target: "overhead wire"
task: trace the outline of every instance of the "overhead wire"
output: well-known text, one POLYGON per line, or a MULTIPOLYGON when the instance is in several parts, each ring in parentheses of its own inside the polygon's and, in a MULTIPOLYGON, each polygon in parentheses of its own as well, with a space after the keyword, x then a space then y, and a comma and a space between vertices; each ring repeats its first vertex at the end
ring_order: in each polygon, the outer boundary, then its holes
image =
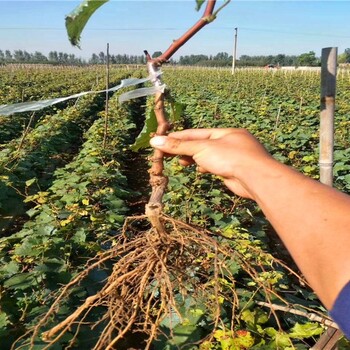
MULTIPOLYGON (((310 36, 328 37, 341 38, 350 38, 350 35, 340 34, 319 33, 307 32, 292 31, 276 29, 265 28, 243 27, 238 27, 240 31, 254 31, 259 32, 280 33, 293 35, 310 36)), ((139 27, 135 28, 86 28, 85 31, 161 31, 168 31, 185 30, 188 28, 176 27, 139 27)), ((66 31, 65 27, 0 27, 0 30, 30 30, 34 31, 36 30, 40 31, 42 30, 46 31, 50 30, 55 31, 66 31)), ((211 28, 214 30, 233 30, 235 26, 223 26, 215 27, 215 26, 211 28)))

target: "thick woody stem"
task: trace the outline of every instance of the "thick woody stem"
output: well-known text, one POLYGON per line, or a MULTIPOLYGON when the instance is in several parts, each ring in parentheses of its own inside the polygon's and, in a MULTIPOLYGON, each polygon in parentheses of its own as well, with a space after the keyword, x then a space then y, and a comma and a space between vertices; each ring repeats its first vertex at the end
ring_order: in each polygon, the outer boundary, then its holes
MULTIPOLYGON (((150 184, 152 188, 152 192, 148 203, 146 206, 146 213, 154 228, 159 232, 165 232, 163 225, 160 218, 163 206, 162 203, 162 199, 168 183, 168 178, 163 174, 164 166, 163 162, 164 154, 160 150, 155 150, 153 156, 151 157, 152 165, 149 171, 150 175, 150 184)), ((148 62, 147 67, 150 75, 154 77, 152 82, 156 86, 162 85, 157 73, 161 65, 169 60, 174 53, 201 29, 208 24, 214 19, 213 13, 216 1, 217 0, 208 0, 206 8, 200 20, 191 28, 178 39, 174 41, 170 47, 159 57, 152 59, 146 50, 145 54, 148 62)), ((166 117, 164 105, 164 93, 157 93, 155 97, 155 105, 154 110, 158 124, 157 128, 156 135, 166 135, 170 129, 171 126, 166 117)))
POLYGON ((191 38, 199 31, 213 20, 213 13, 216 2, 216 0, 208 0, 205 11, 199 21, 194 25, 178 39, 173 41, 173 42, 165 52, 160 56, 153 60, 160 65, 168 61, 179 48, 181 47, 191 38))
MULTIPOLYGON (((163 226, 160 221, 160 215, 162 211, 162 199, 168 183, 168 178, 163 173, 164 167, 163 160, 164 156, 163 152, 159 150, 155 150, 151 159, 152 165, 149 171, 150 175, 150 184, 152 188, 152 192, 148 203, 146 206, 146 214, 149 218, 154 228, 156 228, 158 232, 164 232, 163 226)), ((156 135, 166 135, 170 128, 170 124, 166 117, 164 103, 164 93, 157 93, 155 97, 155 105, 154 110, 157 121, 157 126, 156 135)), ((160 80, 157 76, 159 66, 151 60, 147 64, 150 75, 155 77, 152 83, 156 86, 161 84, 160 80)))

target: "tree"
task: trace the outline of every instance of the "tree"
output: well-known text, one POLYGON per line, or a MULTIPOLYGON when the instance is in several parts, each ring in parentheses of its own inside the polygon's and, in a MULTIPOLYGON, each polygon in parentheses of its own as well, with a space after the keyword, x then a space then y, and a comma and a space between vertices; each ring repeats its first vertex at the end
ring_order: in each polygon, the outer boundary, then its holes
POLYGON ((23 54, 23 61, 26 62, 31 62, 32 58, 32 55, 26 51, 24 49, 23 54))
POLYGON ((13 58, 15 62, 23 62, 25 57, 24 54, 25 53, 21 50, 15 50, 13 54, 13 58))
POLYGON ((279 55, 275 56, 274 61, 273 63, 280 66, 284 65, 286 57, 286 55, 282 54, 277 54, 279 55))
POLYGON ((99 62, 99 56, 98 58, 97 54, 93 53, 89 61, 90 64, 98 64, 99 62))
POLYGON ((216 56, 215 55, 213 59, 216 60, 223 61, 227 60, 229 56, 228 53, 224 52, 222 52, 218 53, 216 56))
POLYGON ((304 53, 299 56, 297 60, 297 64, 300 66, 316 66, 320 65, 320 61, 316 56, 314 51, 310 51, 309 53, 304 53))
POLYGON ((100 64, 104 64, 106 61, 105 53, 102 51, 101 51, 98 56, 99 58, 99 62, 100 64))
POLYGON ((345 49, 344 53, 346 56, 346 63, 350 63, 350 48, 346 48, 348 49, 345 49))
POLYGON ((57 63, 58 61, 58 55, 57 51, 50 51, 48 55, 48 59, 50 62, 51 63, 57 63))
POLYGON ((348 49, 345 49, 344 53, 340 54, 338 57, 338 62, 341 63, 350 63, 350 48, 346 48, 348 49))
POLYGON ((42 54, 41 52, 35 51, 33 55, 32 56, 32 62, 35 63, 44 63, 48 61, 47 57, 42 54))
POLYGON ((5 53, 5 59, 7 63, 8 61, 8 63, 12 61, 13 58, 11 52, 8 50, 6 50, 5 53))
POLYGON ((152 56, 152 58, 157 58, 161 56, 162 54, 162 52, 160 51, 155 51, 152 56))

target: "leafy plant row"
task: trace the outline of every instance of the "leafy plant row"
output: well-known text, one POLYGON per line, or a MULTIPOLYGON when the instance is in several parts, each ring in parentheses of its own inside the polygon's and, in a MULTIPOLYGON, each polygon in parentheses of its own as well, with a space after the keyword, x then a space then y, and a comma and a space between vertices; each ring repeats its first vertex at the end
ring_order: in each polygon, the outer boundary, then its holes
MULTIPOLYGON (((34 101, 68 96, 84 91, 97 90, 101 90, 105 88, 105 71, 102 67, 84 68, 66 68, 65 70, 49 67, 41 70, 34 68, 25 69, 17 68, 7 67, 1 68, 2 78, 0 85, 0 104, 8 104, 20 102, 34 101)), ((70 100, 34 113, 23 113, 12 116, 0 116, 0 144, 6 143, 13 138, 18 137, 28 124, 32 116, 32 125, 45 115, 56 113, 58 110, 75 104, 75 100, 70 100)), ((110 76, 111 83, 119 82, 121 77, 129 75, 131 73, 128 69, 122 68, 111 69, 110 76)))
MULTIPOLYGON (((28 327, 35 324, 35 319, 48 309, 53 293, 63 284, 69 282, 89 258, 104 248, 104 241, 117 233, 124 221, 124 216, 128 209, 124 201, 133 194, 128 190, 127 181, 121 170, 125 161, 124 150, 130 141, 128 136, 134 127, 128 109, 119 106, 116 97, 110 101, 109 127, 106 147, 102 147, 104 136, 104 112, 100 112, 100 117, 84 135, 85 141, 79 153, 72 162, 54 172, 52 184, 46 191, 41 191, 25 198, 36 205, 27 213, 32 218, 27 221, 21 231, 1 240, 0 260, 2 265, 0 272, 2 291, 0 321, 0 334, 7 339, 6 348, 20 335, 24 334, 28 327)), ((98 290, 100 283, 106 278, 106 273, 98 270, 90 276, 87 284, 78 289, 72 302, 63 313, 67 314, 76 307, 75 303, 79 304, 79 300, 98 290)), ((77 343, 80 348, 87 344, 93 335, 89 329, 89 333, 83 332, 77 343)), ((37 344, 41 348, 41 340, 37 344)))
MULTIPOLYGON (((295 277, 287 267, 279 264, 273 257, 277 257, 293 268, 292 261, 261 212, 254 203, 234 196, 226 190, 219 179, 209 175, 198 174, 194 168, 183 168, 173 160, 168 163, 169 187, 166 196, 165 210, 171 216, 179 218, 188 223, 205 227, 218 234, 218 241, 222 236, 234 240, 230 243, 246 258, 244 264, 233 259, 228 265, 235 266, 236 284, 232 287, 240 301, 236 309, 226 309, 223 301, 223 312, 230 316, 222 326, 222 331, 216 333, 213 340, 201 344, 200 349, 234 349, 238 348, 261 349, 309 349, 323 331, 322 324, 308 321, 308 318, 269 309, 260 305, 264 301, 274 304, 306 309, 320 315, 327 315, 326 311, 313 293, 295 277), (247 264, 259 274, 258 281, 247 272, 247 264), (269 287, 264 290, 260 283, 269 287)), ((313 177, 318 178, 318 158, 319 74, 309 75, 262 72, 238 71, 233 77, 229 72, 212 70, 200 71, 175 69, 164 72, 164 79, 172 88, 172 93, 186 106, 182 122, 185 127, 245 127, 258 137, 275 157, 313 177)), ((350 179, 348 111, 349 82, 348 77, 339 81, 336 118, 335 178, 337 187, 350 193, 350 179)), ((184 337, 171 340, 179 346, 187 341, 197 341, 194 336, 198 331, 204 333, 207 326, 203 320, 190 322, 185 317, 187 324, 179 323, 178 330, 184 337)), ((338 346, 345 349, 348 345, 344 339, 338 346)))
MULTIPOLYGON (((172 92, 181 103, 186 104, 185 127, 242 127, 247 129, 257 136, 275 157, 285 163, 293 166, 308 175, 318 179, 318 162, 319 125, 320 103, 320 75, 316 72, 299 72, 237 71, 233 76, 229 71, 221 70, 185 70, 177 69, 168 71, 164 76, 165 81, 172 87, 172 92)), ((335 164, 334 168, 335 184, 340 190, 350 193, 350 179, 348 175, 350 168, 349 154, 350 150, 349 105, 349 74, 338 75, 336 103, 337 107, 335 118, 335 164)))
POLYGON ((79 146, 84 128, 89 126, 95 117, 95 113, 90 113, 89 106, 94 100, 90 97, 81 102, 80 106, 67 108, 53 115, 49 115, 44 118, 37 124, 35 128, 20 137, 9 142, 1 151, 1 161, 0 165, 1 173, 1 180, 0 184, 1 188, 0 206, 2 215, 11 219, 12 214, 19 214, 24 212, 26 206, 23 202, 23 198, 28 190, 29 185, 32 185, 30 192, 37 191, 44 191, 49 185, 52 179, 52 173, 54 169, 64 164, 74 154, 75 148, 79 146), (17 210, 13 213, 13 208, 17 210))
MULTIPOLYGON (((105 68, 96 66, 89 68, 66 67, 63 69, 57 69, 57 67, 36 68, 35 66, 23 68, 17 67, 5 66, 0 68, 2 77, 0 84, 0 104, 6 104, 29 101, 66 96, 83 91, 87 91, 103 85, 105 80, 105 68)), ((114 74, 119 75, 120 68, 111 70, 112 81, 115 80, 114 74)))
MULTIPOLYGON (((0 212, 3 218, 0 222, 0 229, 6 229, 19 216, 24 214, 29 207, 23 200, 25 196, 37 192, 44 192, 51 184, 54 170, 68 162, 78 150, 82 142, 83 132, 88 129, 96 118, 99 110, 103 109, 104 95, 86 95, 76 102, 76 105, 59 111, 53 115, 47 115, 36 124, 33 129, 27 128, 21 137, 13 140, 2 146, 0 165, 0 212)), ((118 82, 125 77, 125 73, 119 73, 118 82)))

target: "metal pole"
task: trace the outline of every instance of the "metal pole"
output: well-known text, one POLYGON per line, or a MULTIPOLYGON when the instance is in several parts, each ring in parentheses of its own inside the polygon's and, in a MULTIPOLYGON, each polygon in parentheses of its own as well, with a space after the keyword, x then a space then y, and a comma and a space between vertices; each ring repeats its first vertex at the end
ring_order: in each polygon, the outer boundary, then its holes
POLYGON ((232 74, 234 74, 236 63, 237 46, 237 35, 238 37, 237 33, 238 29, 237 26, 235 29, 234 44, 233 56, 232 65, 232 74))
POLYGON ((319 160, 320 170, 320 181, 325 184, 332 186, 333 184, 333 159, 334 137, 334 121, 335 103, 336 87, 337 65, 337 47, 332 48, 326 48, 322 49, 321 62, 321 103, 320 126, 320 156, 319 160))

